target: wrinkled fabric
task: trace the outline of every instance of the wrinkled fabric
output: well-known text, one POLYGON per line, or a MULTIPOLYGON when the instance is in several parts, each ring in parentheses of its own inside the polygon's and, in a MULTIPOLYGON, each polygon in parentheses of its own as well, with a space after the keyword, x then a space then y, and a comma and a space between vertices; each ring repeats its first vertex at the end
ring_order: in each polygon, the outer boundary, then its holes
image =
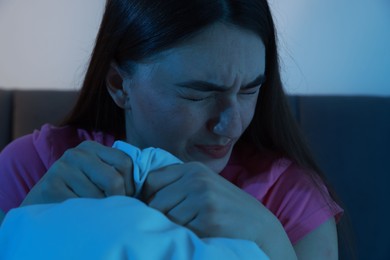
POLYGON ((115 141, 112 147, 120 150, 124 152, 129 156, 130 156, 133 162, 133 177, 135 188, 135 197, 139 197, 140 192, 149 172, 169 165, 182 163, 183 162, 168 152, 162 149, 158 148, 147 148, 142 150, 128 143, 121 141, 115 141))
POLYGON ((11 210, 7 215, 0 229, 0 259, 14 260, 19 259, 54 259, 58 260, 79 259, 113 260, 134 259, 171 259, 175 260, 192 259, 269 259, 264 253, 254 242, 240 239, 218 238, 201 239, 188 229, 172 222, 160 212, 149 207, 137 199, 123 196, 114 196, 103 199, 71 199, 59 204, 49 204, 28 206, 11 210))
MULTIPOLYGON (((294 244, 318 227, 327 220, 334 217, 337 221, 341 218, 343 210, 330 196, 323 182, 319 180, 315 183, 306 169, 301 167, 287 158, 280 157, 269 153, 260 153, 252 144, 244 143, 237 143, 234 147, 230 159, 220 175, 255 198, 271 211, 279 220, 283 226, 290 240, 294 244)), ((15 140, 0 152, 0 209, 7 213, 10 209, 18 207, 32 188, 45 174, 52 165, 62 156, 65 151, 74 147, 87 140, 94 141, 109 147, 113 145, 115 137, 107 133, 86 130, 69 126, 57 127, 46 123, 40 130, 15 140)))

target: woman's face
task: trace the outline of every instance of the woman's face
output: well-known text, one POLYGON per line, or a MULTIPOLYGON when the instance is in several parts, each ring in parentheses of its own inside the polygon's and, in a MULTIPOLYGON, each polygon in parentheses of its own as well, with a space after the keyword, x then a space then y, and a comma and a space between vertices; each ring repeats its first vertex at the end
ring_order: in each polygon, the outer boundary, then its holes
POLYGON ((168 151, 184 161, 198 161, 205 164, 218 173, 225 167, 231 154, 233 147, 251 121, 253 117, 260 87, 264 80, 265 64, 265 48, 263 42, 256 34, 229 25, 215 24, 182 45, 165 52, 160 55, 152 62, 137 64, 135 74, 130 78, 124 78, 123 87, 128 97, 125 110, 126 120, 126 133, 128 142, 142 149, 149 147, 158 147, 168 151))

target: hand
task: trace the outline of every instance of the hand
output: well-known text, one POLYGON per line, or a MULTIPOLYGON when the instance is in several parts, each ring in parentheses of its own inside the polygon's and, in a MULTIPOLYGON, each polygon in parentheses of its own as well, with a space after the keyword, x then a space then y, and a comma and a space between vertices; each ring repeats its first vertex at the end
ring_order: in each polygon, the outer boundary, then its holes
POLYGON ((22 204, 23 205, 61 202, 67 199, 79 197, 92 198, 101 198, 116 195, 123 195, 132 196, 134 192, 132 173, 133 167, 131 158, 121 151, 116 149, 104 146, 96 142, 90 141, 85 141, 76 147, 66 151, 61 158, 54 163, 47 172, 28 194, 22 204))
POLYGON ((212 171, 203 164, 191 162, 179 165, 169 166, 156 171, 150 172, 143 188, 143 199, 152 207, 162 212, 175 223, 187 227, 196 233, 199 237, 221 237, 240 238, 255 241, 259 240, 259 235, 264 231, 263 224, 266 218, 271 214, 261 203, 251 196, 212 171))
POLYGON ((272 259, 297 259, 294 250, 281 224, 273 214, 256 199, 217 174, 201 163, 192 162, 183 164, 169 166, 149 173, 142 191, 143 200, 150 206, 162 212, 175 223, 187 227, 200 237, 220 237, 244 239, 253 241, 272 259))

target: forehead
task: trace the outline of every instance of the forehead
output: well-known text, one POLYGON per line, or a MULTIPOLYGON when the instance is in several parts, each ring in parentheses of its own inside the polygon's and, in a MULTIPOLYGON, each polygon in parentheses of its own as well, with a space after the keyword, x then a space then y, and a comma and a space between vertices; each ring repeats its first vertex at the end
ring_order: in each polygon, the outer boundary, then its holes
POLYGON ((219 85, 232 86, 235 84, 244 84, 253 80, 265 72, 265 47, 260 37, 252 32, 230 25, 220 24, 216 24, 206 29, 181 45, 168 50, 158 55, 151 61, 139 65, 138 70, 141 77, 144 76, 151 80, 204 80, 219 85))

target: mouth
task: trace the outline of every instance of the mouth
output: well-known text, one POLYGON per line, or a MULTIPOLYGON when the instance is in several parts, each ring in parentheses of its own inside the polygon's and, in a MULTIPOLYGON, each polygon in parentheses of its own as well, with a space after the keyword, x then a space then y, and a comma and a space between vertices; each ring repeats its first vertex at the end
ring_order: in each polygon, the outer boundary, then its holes
POLYGON ((223 145, 196 145, 196 148, 202 152, 204 154, 205 154, 210 157, 215 159, 219 159, 224 157, 228 154, 231 149, 232 145, 232 142, 227 143, 229 144, 223 145))

